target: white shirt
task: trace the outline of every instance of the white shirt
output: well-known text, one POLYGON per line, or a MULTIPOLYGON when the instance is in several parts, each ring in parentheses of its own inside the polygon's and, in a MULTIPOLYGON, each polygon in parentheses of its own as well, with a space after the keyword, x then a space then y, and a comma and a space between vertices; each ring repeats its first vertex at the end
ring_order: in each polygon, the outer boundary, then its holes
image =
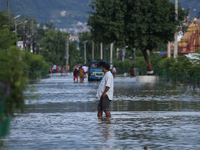
POLYGON ((79 67, 76 67, 77 70, 79 70, 79 67))
POLYGON ((84 72, 87 72, 87 67, 85 66, 81 67, 83 68, 84 72))
POLYGON ((104 76, 101 82, 97 91, 97 95, 95 95, 99 98, 101 98, 102 95, 106 88, 106 87, 110 87, 110 88, 106 93, 107 97, 108 95, 109 100, 113 100, 113 89, 114 85, 113 80, 113 76, 111 72, 109 70, 104 76))
POLYGON ((54 65, 53 68, 56 69, 56 65, 54 65))

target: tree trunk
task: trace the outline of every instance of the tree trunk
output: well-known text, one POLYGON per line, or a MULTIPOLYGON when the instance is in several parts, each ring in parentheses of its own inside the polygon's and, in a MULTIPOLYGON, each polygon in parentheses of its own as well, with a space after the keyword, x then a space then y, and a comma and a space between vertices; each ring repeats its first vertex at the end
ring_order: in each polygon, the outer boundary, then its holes
POLYGON ((148 50, 142 50, 143 55, 146 61, 147 67, 147 73, 148 75, 152 75, 153 73, 152 64, 151 66, 151 61, 148 50))
POLYGON ((133 61, 137 61, 136 60, 135 48, 133 50, 133 61))

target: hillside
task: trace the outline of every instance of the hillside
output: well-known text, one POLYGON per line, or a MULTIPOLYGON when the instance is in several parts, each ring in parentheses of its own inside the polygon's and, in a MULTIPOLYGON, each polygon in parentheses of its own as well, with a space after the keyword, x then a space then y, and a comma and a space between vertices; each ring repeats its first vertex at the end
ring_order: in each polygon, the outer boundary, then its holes
MULTIPOLYGON (((9 0, 10 7, 10 11, 14 13, 16 15, 23 15, 24 12, 27 18, 28 17, 32 17, 33 14, 35 16, 34 17, 38 22, 51 21, 57 26, 55 27, 65 27, 77 22, 78 21, 87 22, 87 18, 88 16, 87 11, 91 8, 87 5, 89 4, 91 0, 9 0)), ((7 7, 7 1, 5 0, 1 0, 1 10, 5 10, 7 7)))
MULTIPOLYGON (((185 10, 186 9, 190 8, 190 11, 189 16, 192 17, 190 16, 197 17, 198 13, 199 15, 200 9, 199 10, 200 6, 200 0, 179 0, 177 1, 181 4, 181 8, 182 6, 185 10)), ((174 0, 171 1, 174 2, 174 0)))
MULTIPOLYGON (((72 26, 73 24, 78 22, 79 21, 83 22, 87 22, 87 18, 88 16, 87 11, 91 8, 87 5, 89 4, 91 0, 9 0, 11 12, 12 12, 16 15, 23 15, 23 13, 25 13, 27 17, 32 17, 33 14, 35 16, 34 17, 38 22, 51 21, 53 22, 55 26, 59 28, 68 27, 72 26)), ((200 10, 197 8, 200 8, 200 1, 198 0, 179 0, 179 1, 184 9, 187 9, 191 7, 190 13, 190 17, 192 15, 195 17, 198 13, 200 10)), ((0 10, 5 10, 7 5, 7 0, 2 0, 0 1, 1 5, 0 10)), ((174 2, 174 0, 170 1, 174 2)))

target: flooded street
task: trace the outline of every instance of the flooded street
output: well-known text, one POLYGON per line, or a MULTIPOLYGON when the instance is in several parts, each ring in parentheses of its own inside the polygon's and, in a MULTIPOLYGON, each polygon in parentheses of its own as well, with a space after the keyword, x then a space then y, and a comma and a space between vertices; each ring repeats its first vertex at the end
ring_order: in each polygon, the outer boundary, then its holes
MULTIPOLYGON (((82 84, 73 83, 72 76, 63 77, 61 76, 53 76, 50 78, 41 80, 29 86, 38 90, 34 94, 39 96, 39 100, 26 100, 28 106, 27 113, 19 115, 12 121, 10 135, 1 141, 1 149, 39 149, 58 150, 62 149, 79 150, 87 149, 92 150, 96 149, 121 150, 126 149, 143 150, 146 144, 149 150, 200 150, 200 92, 180 89, 173 86, 158 84, 136 82, 136 78, 118 77, 114 80, 114 99, 111 103, 110 109, 112 117, 109 119, 104 116, 101 120, 97 118, 97 110, 98 98, 96 98, 96 92, 100 82, 88 82, 87 80, 82 84)), ((32 96, 33 93, 26 93, 27 97, 32 96)))

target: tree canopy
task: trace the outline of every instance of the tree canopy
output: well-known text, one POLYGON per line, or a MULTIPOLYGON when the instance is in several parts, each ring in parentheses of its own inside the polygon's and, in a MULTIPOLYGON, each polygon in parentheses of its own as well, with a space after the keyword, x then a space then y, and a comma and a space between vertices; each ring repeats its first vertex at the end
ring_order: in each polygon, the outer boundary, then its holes
POLYGON ((90 5, 93 11, 89 11, 90 17, 89 15, 88 25, 91 26, 91 31, 92 35, 96 42, 110 43, 114 43, 117 47, 122 48, 126 46, 130 48, 135 48, 142 51, 145 58, 148 66, 152 66, 150 60, 148 56, 147 50, 151 51, 156 48, 163 44, 165 44, 169 41, 174 41, 174 34, 177 30, 177 26, 182 26, 184 20, 188 14, 188 10, 184 10, 179 6, 178 10, 179 12, 178 17, 178 21, 175 20, 175 5, 168 0, 93 0, 90 5))
POLYGON ((89 12, 90 16, 88 21, 88 25, 92 26, 91 31, 95 41, 106 43, 110 43, 114 42, 118 47, 130 46, 142 50, 152 50, 157 47, 168 42, 174 40, 174 33, 177 29, 176 27, 182 24, 184 19, 187 15, 188 11, 184 10, 179 6, 179 10, 178 21, 175 21, 175 7, 173 3, 168 0, 93 0, 90 5, 93 10, 89 12))

